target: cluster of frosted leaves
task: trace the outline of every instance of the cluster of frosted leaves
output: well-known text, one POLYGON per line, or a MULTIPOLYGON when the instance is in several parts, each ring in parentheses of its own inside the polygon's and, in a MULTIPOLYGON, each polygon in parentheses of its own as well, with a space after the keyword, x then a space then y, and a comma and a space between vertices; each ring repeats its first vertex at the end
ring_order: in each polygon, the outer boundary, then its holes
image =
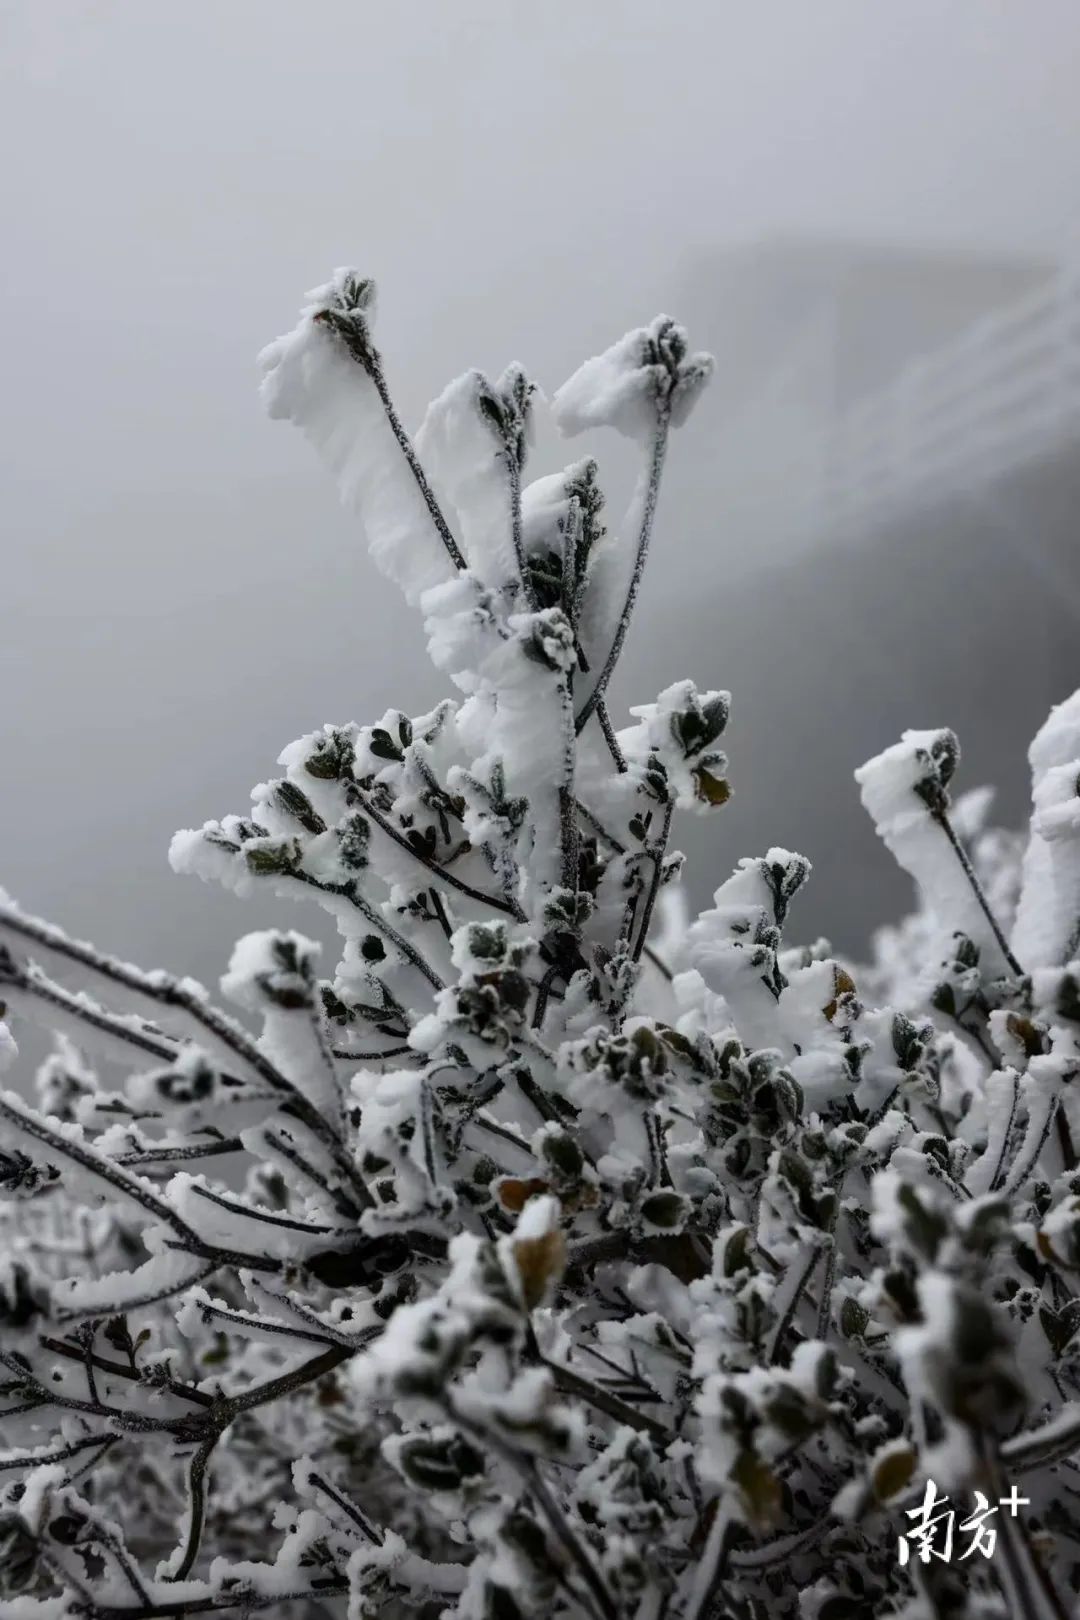
POLYGON ((678 922, 674 811, 716 812, 725 802, 728 695, 676 682, 616 734, 605 699, 643 568, 668 441, 709 372, 665 317, 586 365, 552 400, 564 431, 610 425, 641 441, 645 467, 620 540, 606 531, 595 463, 523 482, 537 392, 520 367, 451 384, 411 442, 396 419, 374 337, 372 284, 341 271, 264 358, 269 409, 303 427, 363 521, 373 554, 424 613, 432 655, 457 692, 429 714, 323 727, 288 747, 246 812, 176 836, 172 864, 245 894, 257 888, 328 910, 345 942, 329 975, 312 940, 284 928, 241 939, 221 984, 227 1011, 195 983, 123 964, 0 901, 0 992, 11 1027, 36 1018, 56 1039, 30 1102, 16 1090, 0 1095, 0 1441, 0 1620, 85 1614, 103 1620, 217 1612, 572 1620, 1060 1615, 1080 1585, 1080 1517, 1074 1511, 1080 1380, 1080 1110, 1080 696, 1056 709, 1032 746, 1033 818, 1025 841, 988 831, 986 794, 949 800, 959 749, 951 732, 912 732, 857 773, 866 809, 922 896, 918 914, 879 937, 864 969, 790 942, 789 913, 811 868, 780 848, 741 862, 690 927, 678 922), (960 1498, 1020 1481, 1030 1511, 1001 1519, 997 1560, 899 1566, 896 1539, 928 1478, 960 1498))

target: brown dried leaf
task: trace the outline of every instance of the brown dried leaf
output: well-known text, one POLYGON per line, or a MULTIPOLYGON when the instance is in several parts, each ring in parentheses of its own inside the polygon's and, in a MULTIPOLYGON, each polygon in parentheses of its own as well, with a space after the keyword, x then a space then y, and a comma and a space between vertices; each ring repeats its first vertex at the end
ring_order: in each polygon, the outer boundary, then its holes
POLYGON ((561 1276, 565 1266, 566 1247, 562 1232, 556 1228, 539 1237, 519 1239, 513 1245, 513 1253, 519 1276, 523 1300, 527 1309, 531 1311, 541 1305, 550 1288, 561 1276))
POLYGON ((502 1177, 496 1182, 494 1191, 499 1202, 506 1211, 513 1214, 520 1214, 526 1203, 533 1197, 550 1192, 549 1183, 541 1178, 522 1179, 511 1177, 502 1177))
POLYGON ((856 985, 848 973, 838 965, 834 965, 834 991, 833 998, 823 1009, 824 1016, 831 1022, 835 1017, 839 1007, 840 997, 854 995, 856 991, 856 985))
POLYGON ((699 767, 694 771, 695 789, 697 798, 710 806, 719 807, 727 803, 731 796, 731 788, 726 779, 716 777, 704 767, 699 767))
POLYGON ((782 1517, 782 1493, 779 1480, 767 1463, 752 1450, 744 1450, 740 1455, 731 1474, 739 1488, 748 1519, 757 1528, 766 1529, 774 1527, 782 1517))

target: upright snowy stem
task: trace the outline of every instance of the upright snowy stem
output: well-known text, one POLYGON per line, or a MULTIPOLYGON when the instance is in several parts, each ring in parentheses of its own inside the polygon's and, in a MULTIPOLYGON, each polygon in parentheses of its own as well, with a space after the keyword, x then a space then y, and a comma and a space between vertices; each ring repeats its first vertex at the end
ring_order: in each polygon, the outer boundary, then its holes
POLYGON ((957 836, 947 812, 943 809, 931 812, 946 836, 977 902, 987 921, 1011 973, 1018 978, 1023 977, 1023 969, 1011 949, 1003 931, 993 911, 965 849, 957 836))
POLYGON ((634 565, 624 604, 606 661, 589 696, 577 717, 576 729, 580 733, 599 701, 605 694, 621 653, 635 605, 646 563, 666 452, 670 425, 670 410, 665 402, 658 407, 656 428, 653 440, 634 565))
POLYGON ((601 697, 597 700, 596 711, 604 738, 617 771, 621 774, 625 773, 627 769, 627 763, 618 742, 610 717, 605 699, 601 697))
POLYGON ((664 857, 666 852, 674 809, 674 800, 669 800, 665 806, 663 820, 659 836, 651 848, 652 871, 632 959, 638 962, 645 947, 653 913, 663 874, 664 857))
POLYGON ((408 434, 396 410, 385 379, 380 356, 369 340, 363 340, 357 330, 348 322, 330 321, 333 328, 343 340, 351 355, 367 372, 377 392, 390 428, 414 479, 437 533, 456 569, 464 570, 466 561, 447 523, 408 434))
POLYGON ((516 447, 510 444, 506 449, 507 476, 509 493, 511 538, 521 589, 529 610, 535 613, 539 606, 534 585, 530 575, 524 550, 522 502, 521 470, 516 447))
POLYGON ((562 774, 558 789, 560 831, 562 851, 562 866, 561 879, 564 888, 576 894, 578 883, 578 833, 575 792, 576 736, 574 719, 572 678, 568 675, 561 683, 560 691, 563 744, 562 774))

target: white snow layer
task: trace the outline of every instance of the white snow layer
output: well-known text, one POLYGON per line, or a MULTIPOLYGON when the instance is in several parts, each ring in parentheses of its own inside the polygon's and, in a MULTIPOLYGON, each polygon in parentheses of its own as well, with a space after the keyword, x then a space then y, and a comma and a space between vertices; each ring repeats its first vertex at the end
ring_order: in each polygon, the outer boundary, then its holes
POLYGON ((867 762, 854 772, 863 804, 881 837, 901 868, 915 880, 930 911, 946 936, 959 929, 975 942, 1003 972, 1005 965, 995 936, 946 833, 915 790, 918 784, 936 773, 931 749, 942 735, 940 730, 905 731, 900 741, 867 762))
POLYGON ((1077 793, 1080 770, 1080 690, 1054 708, 1030 745, 1033 810, 1029 843, 1023 860, 1022 887, 1011 946, 1027 972, 1063 964, 1068 954, 1075 954, 1080 920, 1080 798, 1077 793))
POLYGON ((301 428, 335 478, 343 502, 360 515, 374 560, 403 590, 410 603, 416 603, 424 590, 451 576, 453 569, 419 488, 396 439, 375 385, 363 366, 349 354, 342 340, 316 318, 331 305, 335 292, 349 272, 338 269, 329 285, 311 291, 296 328, 267 346, 258 359, 263 373, 261 393, 270 416, 289 420, 301 428))
POLYGON ((490 586, 499 588, 516 575, 516 563, 511 539, 510 490, 506 461, 490 425, 483 415, 477 400, 489 387, 481 372, 473 370, 452 381, 428 407, 415 444, 445 514, 455 519, 461 545, 471 570, 490 586))

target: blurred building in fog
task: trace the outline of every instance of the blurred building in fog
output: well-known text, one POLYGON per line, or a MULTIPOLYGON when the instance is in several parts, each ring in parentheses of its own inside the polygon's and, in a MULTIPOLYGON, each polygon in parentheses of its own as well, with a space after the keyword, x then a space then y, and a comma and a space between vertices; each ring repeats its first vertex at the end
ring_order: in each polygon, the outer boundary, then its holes
POLYGON ((858 950, 885 902, 899 910, 907 901, 906 880, 892 876, 858 802, 851 771, 908 727, 951 725, 961 737, 963 785, 999 784, 998 818, 1018 825, 1027 808, 1026 745, 1051 704, 1080 685, 1080 263, 1061 266, 790 242, 695 263, 678 309, 696 342, 717 354, 717 387, 691 424, 672 479, 667 519, 700 588, 660 604, 667 633, 650 641, 649 674, 658 685, 682 673, 691 647, 699 683, 730 687, 735 698, 729 750, 736 797, 719 822, 683 833, 704 897, 739 855, 777 843, 798 846, 816 865, 798 928, 858 950))
POLYGON ((818 402, 842 411, 867 393, 890 383, 911 357, 929 352, 1048 278, 1053 268, 1043 262, 1012 258, 993 260, 978 255, 932 252, 839 241, 778 237, 734 250, 700 253, 686 268, 679 315, 713 344, 718 364, 716 385, 725 415, 737 418, 754 395, 774 392, 775 380, 801 372, 816 377, 818 402))

